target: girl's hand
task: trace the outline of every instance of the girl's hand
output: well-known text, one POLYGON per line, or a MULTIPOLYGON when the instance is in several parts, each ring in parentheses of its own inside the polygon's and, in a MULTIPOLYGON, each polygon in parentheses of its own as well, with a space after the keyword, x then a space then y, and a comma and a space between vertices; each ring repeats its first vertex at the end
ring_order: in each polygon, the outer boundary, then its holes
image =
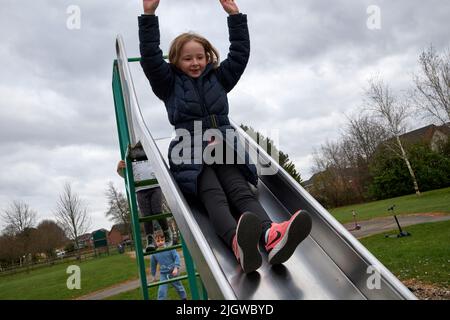
POLYGON ((143 3, 144 13, 149 14, 155 14, 155 12, 159 4, 160 0, 143 0, 143 3))
POLYGON ((122 170, 126 168, 126 164, 124 160, 120 160, 117 166, 117 171, 122 170))
POLYGON ((172 272, 172 276, 175 276, 173 277, 177 276, 178 272, 178 268, 176 267, 175 266, 172 272))
POLYGON ((117 166, 117 173, 121 176, 123 177, 123 171, 126 167, 126 164, 124 160, 120 160, 117 166))
POLYGON ((237 14, 239 13, 239 9, 234 1, 235 0, 219 0, 222 6, 226 12, 230 15, 237 14))

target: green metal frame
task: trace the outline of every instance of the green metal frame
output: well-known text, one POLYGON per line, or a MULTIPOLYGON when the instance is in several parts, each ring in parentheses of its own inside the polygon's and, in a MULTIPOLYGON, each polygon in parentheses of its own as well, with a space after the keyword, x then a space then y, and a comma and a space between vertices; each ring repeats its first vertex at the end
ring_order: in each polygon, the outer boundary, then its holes
MULTIPOLYGON (((200 297, 197 279, 198 273, 196 272, 194 263, 182 236, 181 237, 181 244, 155 251, 161 252, 182 247, 187 275, 173 278, 168 280, 148 284, 145 269, 146 269, 144 256, 152 254, 156 252, 148 253, 144 253, 141 241, 140 223, 149 222, 154 220, 172 216, 172 213, 165 213, 143 218, 139 217, 136 199, 135 187, 154 183, 157 181, 145 181, 138 183, 134 182, 132 167, 132 160, 129 155, 130 148, 131 148, 124 101, 117 60, 114 60, 113 67, 112 86, 115 108, 116 122, 118 133, 121 158, 126 161, 125 180, 126 191, 131 213, 132 228, 134 240, 138 273, 140 278, 142 295, 144 300, 149 300, 148 288, 184 279, 188 279, 192 300, 207 299, 207 293, 203 284, 200 278, 200 282, 202 294, 200 297)), ((127 62, 138 62, 141 58, 129 58, 127 62)))

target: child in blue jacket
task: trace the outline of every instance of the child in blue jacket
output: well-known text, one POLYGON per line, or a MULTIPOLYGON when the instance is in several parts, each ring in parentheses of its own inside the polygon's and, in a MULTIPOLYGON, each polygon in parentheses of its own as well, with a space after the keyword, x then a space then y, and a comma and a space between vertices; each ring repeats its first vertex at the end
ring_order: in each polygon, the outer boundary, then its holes
MULTIPOLYGON (((180 258, 178 253, 174 248, 172 250, 154 253, 151 257, 150 265, 152 278, 150 282, 156 281, 156 272, 157 266, 159 263, 160 277, 160 281, 163 281, 179 275, 180 265, 180 258)), ((160 230, 154 232, 154 236, 156 244, 159 249, 164 248, 166 242, 164 233, 160 230)), ((179 281, 170 282, 176 290, 179 295, 181 300, 186 300, 186 292, 181 282, 179 281)), ((168 284, 159 285, 158 292, 158 300, 166 300, 167 296, 168 284)))
POLYGON ((227 130, 234 130, 228 118, 229 109, 227 95, 237 83, 247 64, 250 51, 250 43, 246 15, 240 12, 234 0, 219 0, 224 10, 229 14, 228 21, 230 48, 227 58, 219 64, 219 54, 206 38, 193 33, 183 33, 174 39, 169 50, 169 64, 164 60, 160 46, 159 22, 155 12, 160 0, 143 0, 144 14, 138 17, 141 60, 141 65, 155 95, 164 102, 170 123, 176 128, 177 136, 169 145, 169 163, 172 174, 183 193, 197 196, 206 208, 209 217, 216 232, 233 251, 244 272, 248 273, 257 270, 263 262, 258 247, 258 242, 262 241, 268 254, 269 264, 279 264, 288 260, 300 242, 307 237, 311 229, 311 218, 305 210, 296 211, 289 220, 279 223, 273 223, 249 187, 248 182, 256 186, 258 179, 255 165, 248 162, 247 155, 239 155, 238 143, 204 137, 208 130, 213 129, 226 137, 227 130), (206 150, 212 146, 223 151, 222 156, 212 163, 206 161, 204 155, 206 150), (245 158, 244 164, 229 163, 228 154, 230 148, 234 160, 238 157, 245 158), (233 217, 231 207, 241 213, 238 222, 233 217), (179 133, 188 131, 188 136, 179 133), (223 154, 227 154, 227 158, 224 162, 223 154), (197 138, 200 134, 200 145, 197 138))

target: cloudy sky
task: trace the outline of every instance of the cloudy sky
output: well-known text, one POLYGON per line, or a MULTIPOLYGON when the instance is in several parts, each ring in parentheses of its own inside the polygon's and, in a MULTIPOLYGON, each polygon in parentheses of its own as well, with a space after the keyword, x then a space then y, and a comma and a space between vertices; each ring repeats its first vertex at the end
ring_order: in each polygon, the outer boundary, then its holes
MULTIPOLYGON (((107 205, 104 193, 109 180, 123 191, 123 182, 115 172, 119 152, 111 85, 112 64, 115 57, 115 36, 120 33, 124 38, 128 56, 139 56, 137 21, 142 5, 140 0, 42 0, 30 1, 0 0, 0 164, 0 210, 6 209, 13 200, 22 200, 38 213, 38 219, 51 218, 64 183, 69 182, 87 205, 92 218, 92 229, 110 228, 113 223, 104 217, 107 205)), ((367 0, 239 0, 241 12, 248 14, 251 42, 251 57, 245 73, 229 97, 231 119, 263 131, 279 130, 280 149, 289 154, 305 180, 311 173, 313 151, 326 141, 338 138, 345 121, 345 114, 355 113, 361 105, 363 89, 371 75, 379 74, 396 90, 407 90, 411 83, 411 75, 417 68, 417 58, 421 51, 432 43, 439 52, 450 45, 450 2, 441 0, 422 1, 418 0, 379 1, 367 0)), ((226 56, 228 45, 226 14, 217 0, 162 0, 157 13, 160 17, 161 47, 166 52, 172 39, 181 32, 194 31, 204 35, 219 49, 222 58, 226 56)), ((155 138, 169 136, 171 132, 163 106, 153 95, 139 65, 135 64, 132 69, 140 106, 155 138)), ((423 120, 411 118, 410 129, 424 125, 423 120)), ((0 221, 0 230, 5 226, 0 221)))

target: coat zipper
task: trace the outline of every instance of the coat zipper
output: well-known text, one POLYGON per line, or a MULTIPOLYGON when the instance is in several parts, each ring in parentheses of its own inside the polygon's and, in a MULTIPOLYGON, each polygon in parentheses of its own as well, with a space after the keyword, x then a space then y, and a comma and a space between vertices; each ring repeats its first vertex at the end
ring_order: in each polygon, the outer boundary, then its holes
POLYGON ((206 116, 210 117, 210 119, 214 128, 218 128, 218 125, 215 117, 211 116, 206 107, 204 100, 203 95, 200 95, 200 89, 198 85, 198 81, 199 80, 195 81, 191 78, 192 83, 193 82, 196 93, 200 101, 201 106, 204 114, 206 114, 206 116))
POLYGON ((205 105, 204 101, 203 96, 200 95, 200 90, 198 86, 198 82, 193 80, 194 79, 190 78, 194 86, 195 91, 200 101, 201 106, 203 113, 209 116, 209 113, 205 105))

